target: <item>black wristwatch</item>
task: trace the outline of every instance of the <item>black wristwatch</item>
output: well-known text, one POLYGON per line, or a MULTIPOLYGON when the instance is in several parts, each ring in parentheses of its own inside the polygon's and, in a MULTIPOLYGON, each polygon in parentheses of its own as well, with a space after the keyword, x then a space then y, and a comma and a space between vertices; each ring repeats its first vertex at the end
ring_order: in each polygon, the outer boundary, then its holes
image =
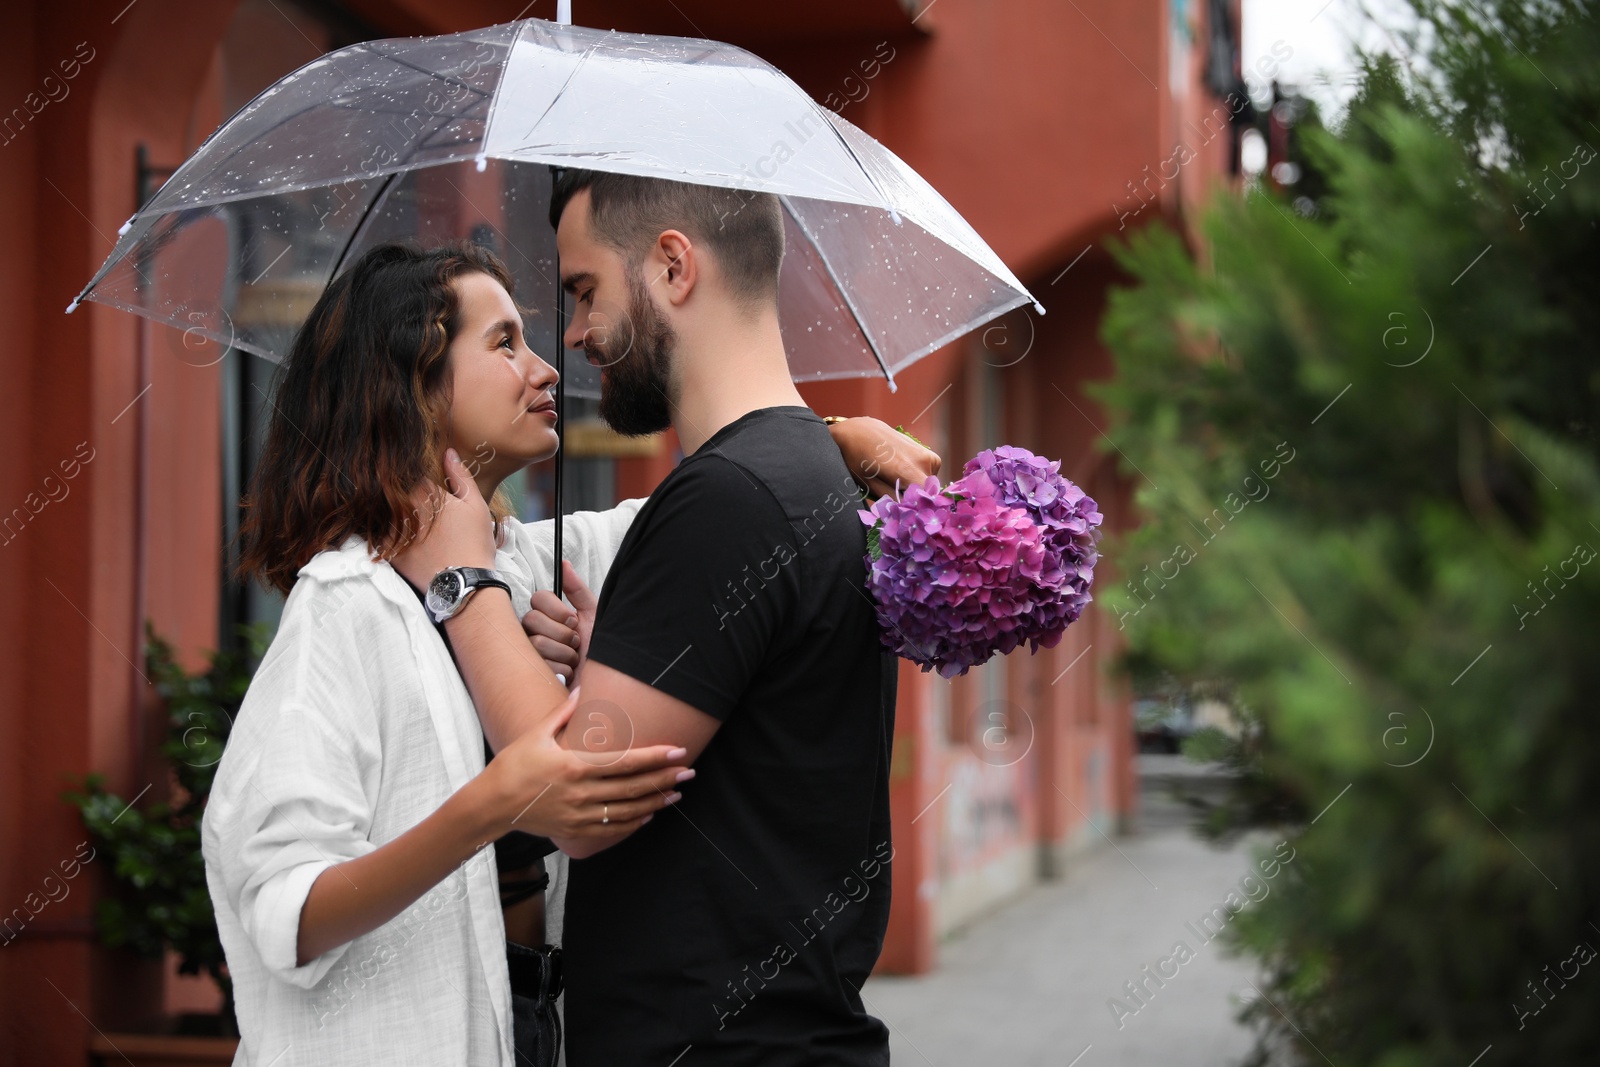
POLYGON ((511 592, 510 586, 496 570, 471 567, 455 567, 440 571, 430 583, 424 601, 427 612, 434 623, 442 623, 455 615, 478 588, 494 586, 511 592))

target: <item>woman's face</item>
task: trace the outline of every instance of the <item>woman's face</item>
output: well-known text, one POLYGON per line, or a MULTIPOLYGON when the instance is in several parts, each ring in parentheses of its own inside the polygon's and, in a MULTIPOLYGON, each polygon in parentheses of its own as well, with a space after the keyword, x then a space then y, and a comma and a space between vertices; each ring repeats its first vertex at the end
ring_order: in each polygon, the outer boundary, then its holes
POLYGON ((521 316, 506 289, 490 275, 475 271, 458 276, 453 282, 459 303, 460 327, 448 350, 452 393, 447 440, 482 483, 485 475, 495 484, 511 473, 554 454, 558 446, 553 391, 558 374, 528 347, 523 336, 521 316))

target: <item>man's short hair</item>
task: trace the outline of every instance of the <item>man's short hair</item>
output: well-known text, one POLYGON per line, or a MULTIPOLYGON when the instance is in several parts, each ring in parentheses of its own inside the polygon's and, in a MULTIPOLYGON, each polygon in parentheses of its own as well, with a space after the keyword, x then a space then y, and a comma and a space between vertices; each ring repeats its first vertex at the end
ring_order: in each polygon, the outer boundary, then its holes
POLYGON ((712 251, 735 297, 751 307, 776 302, 784 242, 782 210, 776 195, 608 172, 566 169, 557 172, 551 198, 550 223, 558 228, 563 211, 574 195, 587 188, 590 193, 590 220, 596 237, 623 254, 632 268, 662 232, 674 228, 712 251))

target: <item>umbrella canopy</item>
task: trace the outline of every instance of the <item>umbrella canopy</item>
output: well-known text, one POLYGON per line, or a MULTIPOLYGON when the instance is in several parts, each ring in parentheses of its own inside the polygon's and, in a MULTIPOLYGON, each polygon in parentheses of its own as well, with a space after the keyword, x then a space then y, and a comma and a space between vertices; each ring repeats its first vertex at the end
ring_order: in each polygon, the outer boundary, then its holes
MULTIPOLYGON (((962 217, 904 162, 853 125, 817 104, 778 69, 740 48, 704 40, 619 33, 527 20, 460 34, 362 43, 328 54, 280 80, 219 128, 124 227, 108 260, 68 310, 87 299, 124 309, 277 361, 323 287, 367 248, 387 240, 468 237, 494 246, 516 276, 522 296, 556 289, 554 236, 545 220, 553 167, 579 167, 773 193, 785 208, 786 248, 780 283, 780 324, 793 375, 799 381, 875 375, 887 378, 928 353, 1017 306, 1036 301, 962 217)), ((529 321, 529 341, 548 354, 560 346, 551 317, 529 321)), ((593 369, 583 365, 568 386, 595 395, 593 369)))

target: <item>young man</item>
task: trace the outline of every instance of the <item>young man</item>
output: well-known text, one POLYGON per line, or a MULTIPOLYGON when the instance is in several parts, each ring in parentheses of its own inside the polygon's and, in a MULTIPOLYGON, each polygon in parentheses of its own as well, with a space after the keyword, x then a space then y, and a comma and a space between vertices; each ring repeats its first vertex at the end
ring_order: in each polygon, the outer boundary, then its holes
MULTIPOLYGON (((881 652, 872 603, 864 589, 865 538, 853 482, 822 421, 806 407, 791 381, 779 328, 777 293, 784 238, 779 203, 771 197, 632 176, 565 171, 552 203, 565 285, 577 303, 566 341, 602 368, 601 416, 625 435, 675 428, 686 457, 639 511, 604 584, 581 682, 583 702, 561 741, 569 748, 621 750, 667 739, 687 747, 697 776, 673 810, 610 848, 557 840, 573 857, 565 923, 567 1054, 572 1067, 632 1064, 887 1064, 887 1030, 864 1010, 858 991, 879 955, 889 908, 891 846, 888 789, 896 663, 881 652)), ((503 598, 488 595, 469 602, 457 622, 456 653, 492 744, 528 730, 526 639, 503 598)), ((472 564, 483 551, 482 515, 467 502, 470 487, 407 565, 425 582, 432 568, 472 564)))

